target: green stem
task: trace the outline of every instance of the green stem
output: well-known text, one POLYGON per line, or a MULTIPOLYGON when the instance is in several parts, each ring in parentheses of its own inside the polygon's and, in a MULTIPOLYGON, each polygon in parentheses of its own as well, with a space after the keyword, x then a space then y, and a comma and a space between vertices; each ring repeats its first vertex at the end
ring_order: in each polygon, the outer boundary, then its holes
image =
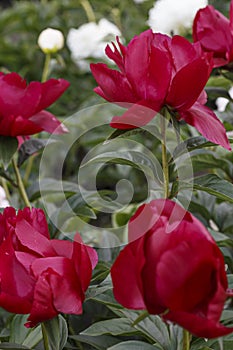
POLYGON ((41 326, 43 338, 44 350, 50 350, 48 335, 46 329, 45 325, 42 323, 41 322, 41 326))
POLYGON ((28 160, 27 166, 26 166, 24 178, 23 181, 24 179, 24 184, 28 185, 26 184, 28 183, 31 172, 33 166, 34 160, 34 155, 32 155, 28 160))
POLYGON ((89 22, 96 22, 96 19, 95 14, 91 5, 89 1, 87 0, 80 0, 80 3, 83 8, 84 9, 89 22))
POLYGON ((136 318, 132 324, 132 326, 135 326, 136 325, 149 316, 149 314, 147 310, 144 311, 136 318))
POLYGON ((23 183, 19 170, 17 166, 16 160, 13 157, 12 162, 13 167, 16 177, 17 184, 19 191, 20 195, 26 206, 27 206, 31 208, 31 204, 29 200, 23 183))
POLYGON ((169 197, 169 179, 168 162, 167 157, 166 138, 166 126, 167 120, 165 116, 161 114, 160 118, 161 128, 161 135, 162 137, 161 141, 162 153, 162 164, 163 170, 164 188, 164 197, 167 198, 169 197))
POLYGON ((49 67, 51 58, 51 54, 50 53, 46 53, 48 54, 45 54, 45 61, 43 70, 42 77, 41 81, 44 82, 48 79, 49 73, 49 67))
POLYGON ((183 346, 182 350, 189 350, 190 348, 190 336, 188 331, 184 329, 183 330, 183 346))

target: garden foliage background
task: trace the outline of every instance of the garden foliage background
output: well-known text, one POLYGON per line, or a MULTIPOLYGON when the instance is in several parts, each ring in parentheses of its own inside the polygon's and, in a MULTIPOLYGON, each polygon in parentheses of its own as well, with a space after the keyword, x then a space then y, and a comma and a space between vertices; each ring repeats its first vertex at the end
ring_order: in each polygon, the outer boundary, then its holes
MULTIPOLYGON (((51 349, 112 349, 140 349, 151 350, 155 349, 176 350, 181 348, 182 332, 178 326, 170 325, 169 333, 161 320, 156 316, 150 316, 134 326, 132 324, 138 316, 138 312, 124 309, 114 300, 108 275, 111 265, 124 241, 125 225, 138 205, 148 198, 148 185, 145 171, 150 165, 147 158, 143 159, 145 173, 137 164, 137 159, 129 152, 122 158, 107 161, 102 159, 103 166, 97 175, 97 189, 105 200, 115 199, 117 193, 116 185, 120 179, 128 179, 134 187, 134 196, 125 210, 111 214, 103 214, 98 206, 85 205, 75 187, 79 166, 87 153, 95 146, 104 142, 114 131, 107 125, 101 125, 87 131, 79 137, 66 155, 62 176, 65 195, 72 209, 82 221, 90 224, 93 229, 83 233, 83 240, 97 249, 99 257, 99 262, 93 276, 91 285, 87 292, 83 315, 58 317, 51 329, 51 349), (119 229, 118 236, 109 231, 111 227, 119 229), (101 233, 95 231, 95 227, 103 229, 101 233), (115 344, 125 343, 121 348, 115 344)), ((0 70, 4 72, 15 71, 30 81, 41 80, 45 56, 38 46, 37 39, 42 30, 48 27, 60 29, 66 38, 70 28, 77 28, 89 20, 85 7, 85 1, 72 0, 28 1, 20 0, 11 2, 9 8, 2 1, 0 15, 0 70)), ((190 152, 194 178, 199 175, 208 176, 202 182, 194 180, 193 195, 188 208, 210 231, 223 253, 228 269, 229 287, 233 288, 233 154, 218 146, 204 147, 203 137, 199 137, 185 146, 190 152)), ((92 105, 88 118, 98 118, 100 111, 97 107, 104 102, 93 91, 96 83, 91 73, 80 69, 72 59, 70 49, 66 46, 53 56, 54 60, 50 76, 54 78, 64 78, 70 82, 70 87, 49 110, 63 120, 92 105)), ((54 156, 54 180, 42 176, 40 185, 38 178, 44 142, 49 137, 46 133, 41 135, 39 144, 29 144, 28 149, 22 149, 20 155, 20 170, 25 182, 29 198, 34 206, 44 208, 44 199, 49 206, 61 205, 61 195, 56 184, 56 147, 50 149, 54 156), (29 173, 29 155, 33 160, 29 173), (44 191, 40 192, 41 185, 44 191)), ((150 0, 138 4, 131 0, 90 0, 97 23, 102 18, 106 18, 118 26, 126 44, 134 36, 147 29, 148 12, 155 2, 150 0)), ((42 338, 40 326, 33 330, 23 327, 27 317, 20 315, 12 315, 1 309, 0 318, 0 348, 17 349, 42 349, 42 338)), ((206 87, 209 99, 207 104, 213 109, 217 110, 216 99, 220 96, 229 100, 226 110, 218 113, 228 132, 233 132, 233 103, 228 93, 233 84, 233 72, 225 72, 225 76, 215 70, 206 87)), ((220 340, 206 340, 192 337, 191 350, 206 349, 233 349, 233 334, 220 340)), ((145 135, 133 132, 130 137, 139 144, 146 142, 146 147, 155 154, 157 159, 161 161, 160 141, 151 135, 145 135)), ((8 187, 10 195, 8 199, 13 207, 19 208, 23 205, 11 181, 8 187)), ((223 313, 222 319, 228 326, 233 324, 233 305, 230 301, 223 313)), ((209 2, 228 17, 229 1, 213 0, 209 2)), ((56 228, 55 221, 48 216, 51 237, 66 239, 56 228)), ((183 138, 200 136, 197 132, 187 126, 183 128, 183 138)), ((6 170, 3 165, 0 171, 3 179, 11 180, 11 166, 6 170)), ((109 122, 113 114, 112 105, 103 107, 104 115, 109 117, 109 122)), ((86 118, 79 118, 78 127, 82 130, 86 130, 86 118)), ((76 221, 68 220, 67 230, 74 231, 76 221)), ((171 165, 170 178, 175 181, 173 169, 171 165)), ((89 57, 89 62, 98 62, 102 60, 89 57)), ((191 31, 184 34, 191 40, 191 31)), ((93 203, 98 202, 98 198, 92 197, 93 203)), ((66 216, 56 219, 66 220, 66 216)))

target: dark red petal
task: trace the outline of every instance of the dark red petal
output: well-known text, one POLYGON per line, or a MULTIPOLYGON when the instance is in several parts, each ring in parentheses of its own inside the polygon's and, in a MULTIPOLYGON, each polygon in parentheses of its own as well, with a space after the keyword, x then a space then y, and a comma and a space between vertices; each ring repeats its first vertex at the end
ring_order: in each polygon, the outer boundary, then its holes
POLYGON ((73 253, 72 259, 75 267, 76 272, 79 278, 80 282, 83 292, 85 292, 88 287, 89 286, 92 274, 92 269, 96 266, 98 259, 98 257, 96 251, 90 247, 88 247, 82 243, 81 244, 80 236, 76 233, 75 239, 73 243, 74 244, 73 253))
POLYGON ((12 115, 8 115, 10 116, 0 118, 0 135, 7 136, 13 136, 11 137, 19 136, 23 136, 32 135, 42 131, 42 128, 29 120, 24 118, 20 116, 15 117, 12 115))
POLYGON ((17 221, 20 221, 21 219, 25 219, 35 230, 44 236, 49 239, 50 237, 48 226, 45 215, 42 209, 35 208, 31 208, 31 209, 27 207, 22 210, 19 210, 17 216, 17 221))
POLYGON ((98 255, 95 249, 89 246, 84 244, 81 237, 79 233, 76 233, 75 237, 74 238, 74 242, 80 243, 79 244, 79 246, 75 245, 75 249, 80 250, 88 254, 91 262, 92 269, 94 269, 98 262, 98 255), (82 245, 84 245, 80 247, 80 244, 82 245), (84 248, 83 246, 85 246, 85 249, 82 248, 84 248))
POLYGON ((140 273, 140 269, 138 269, 138 265, 143 266, 144 261, 144 257, 140 255, 137 255, 137 247, 139 240, 134 242, 130 243, 121 251, 113 265, 111 269, 111 274, 113 285, 113 292, 116 299, 122 305, 127 308, 136 309, 146 309, 140 287, 141 282, 139 277, 140 273))
POLYGON ((180 69, 199 57, 200 57, 194 44, 190 43, 188 40, 181 36, 175 35, 176 36, 172 37, 171 44, 171 52, 176 71, 180 70, 180 69))
POLYGON ((73 244, 71 241, 65 240, 52 239, 51 241, 50 241, 53 248, 58 256, 66 257, 70 259, 72 258, 73 250, 73 244))
POLYGON ((27 327, 32 327, 36 326, 39 322, 42 322, 57 316, 58 313, 53 304, 53 297, 51 288, 48 279, 49 272, 45 272, 38 276, 34 291, 34 297, 32 306, 29 317, 27 321, 29 321, 24 325, 27 327))
POLYGON ((224 55, 226 51, 229 51, 232 45, 232 35, 230 31, 230 24, 229 20, 218 11, 214 7, 210 5, 205 8, 198 11, 195 17, 193 25, 193 35, 194 41, 200 41, 200 42, 204 49, 211 51, 215 53, 221 53, 224 55))
POLYGON ((185 66, 177 72, 172 81, 169 93, 166 99, 166 103, 176 109, 180 110, 187 110, 196 102, 198 98, 205 86, 209 76, 209 66, 204 58, 198 58, 185 66))
MULTIPOLYGON (((210 244, 204 240, 198 242, 201 242, 202 246, 198 259, 193 252, 197 250, 197 246, 192 242, 184 241, 182 242, 172 249, 167 249, 160 257, 156 265, 156 285, 157 293, 167 309, 174 311, 190 311, 199 306, 203 301, 207 301, 215 290, 216 287, 214 278, 216 279, 216 270, 215 261, 210 253, 210 244)), ((218 308, 222 311, 223 304, 218 303, 218 308)), ((176 234, 172 232, 170 235, 176 234)), ((147 260, 151 260, 149 256, 147 260)), ((223 297, 225 294, 223 291, 223 297)))
POLYGON ((49 79, 49 80, 41 84, 41 97, 40 102, 34 114, 44 109, 45 109, 55 102, 64 92, 69 86, 70 84, 69 82, 63 79, 49 79))
POLYGON ((104 96, 106 96, 108 101, 115 102, 127 102, 132 103, 136 102, 138 98, 136 96, 130 84, 125 76, 119 71, 108 68, 106 64, 99 63, 97 64, 91 64, 90 67, 93 75, 96 81, 103 92, 104 96))
POLYGON ((195 103, 192 108, 185 112, 180 112, 179 114, 182 120, 183 119, 189 124, 193 126, 205 137, 212 142, 220 145, 228 150, 232 150, 228 140, 224 126, 221 122, 216 116, 213 111, 209 109, 209 108, 198 103, 195 103))
POLYGON ((126 76, 141 100, 149 100, 162 104, 166 96, 171 77, 171 65, 170 58, 168 53, 152 45, 153 33, 149 31, 147 36, 145 36, 145 32, 141 35, 133 39, 128 46, 125 58, 125 68, 126 76))
POLYGON ((161 108, 160 104, 156 106, 153 103, 153 109, 148 106, 148 102, 146 101, 139 101, 138 103, 133 105, 121 116, 114 116, 111 121, 110 126, 117 129, 129 129, 138 128, 148 124, 155 116, 157 111, 158 112, 161 108))
POLYGON ((58 134, 62 134, 68 132, 68 130, 54 115, 47 111, 43 110, 39 112, 31 117, 30 120, 32 122, 38 127, 42 128, 41 129, 50 133, 58 134))
POLYGON ((14 313, 28 313, 30 310, 33 295, 34 281, 33 277, 28 273, 24 267, 18 260, 15 255, 10 236, 3 241, 0 247, 0 258, 1 262, 0 267, 0 291, 0 305, 7 310, 14 313))
POLYGON ((175 323, 186 329, 193 334, 198 337, 209 338, 217 338, 229 334, 233 332, 233 327, 228 328, 212 320, 191 313, 183 312, 170 312, 164 316, 164 319, 169 320, 175 323))
POLYGON ((26 81, 16 73, 11 73, 4 75, 0 76, 0 91, 1 89, 0 98, 0 113, 4 118, 12 114, 16 117, 19 116, 26 118, 35 113, 36 108, 40 100, 41 96, 41 84, 38 82, 33 82, 26 86, 26 81))
POLYGON ((33 252, 36 256, 54 256, 55 252, 52 247, 49 239, 35 230, 33 226, 23 218, 21 218, 17 221, 16 225, 15 230, 16 235, 19 240, 21 245, 23 246, 25 251, 33 252))
POLYGON ((64 275, 60 275, 55 273, 50 273, 49 277, 49 281, 52 292, 53 298, 53 304, 55 308, 58 312, 69 314, 82 314, 82 303, 85 297, 82 291, 80 284, 74 274, 72 279, 70 276, 74 271, 68 267, 64 271, 64 275))
POLYGON ((46 272, 47 274, 47 280, 49 283, 52 294, 53 304, 56 310, 60 312, 69 313, 81 313, 81 306, 84 299, 84 294, 81 288, 81 282, 75 271, 75 267, 72 260, 60 256, 58 257, 51 257, 38 259, 33 262, 32 266, 32 270, 36 278, 46 272), (62 285, 62 288, 59 287, 62 285), (64 299, 64 295, 66 296, 64 299))
POLYGON ((119 47, 119 50, 116 44, 112 42, 111 45, 113 46, 113 50, 112 47, 109 45, 108 44, 105 50, 106 55, 115 62, 122 72, 124 72, 124 57, 126 50, 126 49, 120 42, 119 37, 117 37, 117 43, 119 47))

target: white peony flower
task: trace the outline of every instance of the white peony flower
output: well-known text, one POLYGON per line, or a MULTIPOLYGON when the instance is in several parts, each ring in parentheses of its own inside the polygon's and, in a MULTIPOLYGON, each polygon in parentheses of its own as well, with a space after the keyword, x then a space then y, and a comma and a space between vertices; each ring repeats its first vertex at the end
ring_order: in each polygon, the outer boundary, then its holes
POLYGON ((71 56, 74 61, 79 67, 82 71, 89 71, 89 63, 85 60, 88 58, 95 58, 106 59, 105 50, 106 45, 110 42, 115 40, 115 36, 121 36, 120 30, 112 23, 105 19, 101 19, 98 24, 91 22, 85 24, 81 26, 77 29, 71 28, 69 31, 67 38, 67 45, 71 52, 71 56))
POLYGON ((7 199, 6 198, 6 194, 2 186, 0 186, 0 208, 4 208, 8 206, 10 206, 10 205, 7 199))
POLYGON ((47 28, 41 32, 38 38, 38 44, 41 49, 45 54, 50 53, 56 53, 56 52, 64 47, 64 37, 61 31, 51 28, 47 28))
POLYGON ((154 32, 158 32, 169 35, 174 34, 181 34, 185 31, 192 27, 193 20, 198 10, 208 5, 208 0, 159 0, 155 2, 153 9, 152 7, 149 12, 149 18, 147 23, 154 32))
MULTIPOLYGON (((217 107, 217 111, 220 112, 224 112, 229 102, 229 99, 222 97, 218 97, 215 102, 217 107)), ((231 98, 232 100, 233 98, 233 87, 231 87, 228 92, 231 98)))

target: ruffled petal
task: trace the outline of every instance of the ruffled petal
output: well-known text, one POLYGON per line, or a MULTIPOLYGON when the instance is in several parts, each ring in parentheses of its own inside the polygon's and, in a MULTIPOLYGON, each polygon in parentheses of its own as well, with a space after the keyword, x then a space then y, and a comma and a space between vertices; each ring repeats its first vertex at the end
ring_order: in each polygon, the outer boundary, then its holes
POLYGON ((178 71, 174 77, 172 81, 169 93, 166 99, 166 103, 170 106, 178 110, 187 110, 195 103, 205 86, 209 76, 209 66, 204 58, 198 58, 185 66, 178 71))
POLYGON ((69 259, 60 256, 58 257, 51 257, 38 259, 33 262, 32 266, 32 270, 36 278, 46 272, 47 274, 47 280, 49 284, 52 295, 53 304, 56 310, 60 312, 77 314, 81 313, 82 307, 82 303, 84 299, 84 294, 81 289, 80 281, 76 273, 73 262, 69 259), (64 295, 66 296, 64 299, 64 295))
POLYGON ((33 295, 34 281, 33 277, 29 274, 21 263, 20 263, 15 255, 14 249, 11 240, 10 236, 5 240, 3 241, 0 247, 0 262, 1 260, 0 269, 0 305, 4 308, 10 312, 17 313, 22 313, 24 314, 29 313, 31 307, 33 295))
POLYGON ((24 248, 22 249, 25 251, 31 252, 35 254, 35 256, 54 256, 55 252, 52 247, 49 239, 37 232, 33 226, 23 218, 19 218, 17 221, 15 229, 15 233, 20 243, 24 248))
POLYGON ((168 52, 163 51, 152 45, 152 43, 154 36, 152 31, 147 31, 136 37, 129 43, 125 57, 125 68, 126 76, 141 100, 146 100, 161 103, 165 98, 170 81, 171 75, 171 61, 168 52))
POLYGON ((41 98, 39 103, 34 114, 44 109, 45 109, 55 102, 64 92, 69 86, 70 84, 69 82, 63 79, 49 79, 49 80, 41 84, 41 98))
POLYGON ((45 321, 54 317, 58 315, 58 313, 53 304, 53 296, 52 292, 48 278, 50 271, 46 271, 39 276, 35 285, 33 302, 27 322, 25 325, 27 327, 35 327, 39 323, 45 321))
POLYGON ((30 118, 30 121, 34 123, 34 125, 47 132, 57 134, 62 134, 68 132, 68 130, 65 126, 65 125, 60 122, 54 115, 47 111, 43 110, 34 115, 30 118))
POLYGON ((180 312, 170 312, 164 316, 164 319, 169 320, 176 323, 185 329, 186 329, 191 333, 198 337, 208 338, 208 339, 221 337, 233 332, 233 327, 229 327, 229 328, 224 326, 219 323, 204 317, 189 313, 185 312, 180 312))
MULTIPOLYGON (((138 98, 136 96, 130 84, 125 76, 121 72, 108 68, 106 64, 99 63, 97 64, 91 64, 90 66, 92 73, 100 88, 104 95, 99 94, 106 99, 111 102, 127 102, 132 103, 136 102, 138 98)), ((98 93, 100 91, 96 90, 94 91, 98 93)))
POLYGON ((25 80, 16 73, 11 73, 0 76, 0 113, 4 118, 10 115, 14 115, 15 117, 20 116, 27 119, 30 115, 34 114, 37 107, 41 98, 41 83, 37 82, 32 82, 27 86, 25 80))
POLYGON ((232 150, 228 140, 224 126, 214 113, 214 112, 207 107, 202 105, 196 102, 192 107, 192 108, 185 112, 179 112, 180 118, 185 120, 187 124, 193 126, 205 137, 212 142, 220 145, 228 150, 232 150))
MULTIPOLYGON (((139 273, 137 265, 139 261, 139 257, 137 255, 137 245, 138 241, 129 244, 121 251, 113 265, 111 269, 111 274, 113 285, 113 292, 116 299, 122 305, 127 308, 136 309, 146 309, 142 294, 140 289, 139 278, 139 273), (130 285, 130 290, 128 289, 130 285)), ((144 259, 140 260, 143 264, 144 259)))
POLYGON ((31 208, 31 209, 27 207, 22 210, 19 210, 17 216, 17 221, 22 220, 20 219, 25 219, 36 231, 44 236, 49 239, 50 237, 48 226, 45 215, 42 209, 36 208, 31 208))
POLYGON ((146 101, 139 101, 138 103, 133 105, 121 116, 114 116, 111 121, 110 126, 117 129, 132 129, 141 127, 148 124, 155 116, 157 112, 161 109, 161 105, 159 103, 157 106, 153 105, 153 109, 148 106, 148 102, 146 101))
POLYGON ((93 268, 97 265, 98 257, 96 251, 90 247, 87 246, 82 243, 81 238, 78 234, 76 234, 75 239, 73 243, 74 245, 72 258, 75 268, 77 275, 79 278, 80 282, 83 292, 85 292, 88 287, 90 283, 93 268))
POLYGON ((24 118, 21 116, 14 117, 13 115, 8 115, 10 116, 0 118, 0 135, 7 136, 15 137, 18 136, 23 136, 32 135, 42 131, 43 129, 38 125, 37 125, 29 120, 24 118))

